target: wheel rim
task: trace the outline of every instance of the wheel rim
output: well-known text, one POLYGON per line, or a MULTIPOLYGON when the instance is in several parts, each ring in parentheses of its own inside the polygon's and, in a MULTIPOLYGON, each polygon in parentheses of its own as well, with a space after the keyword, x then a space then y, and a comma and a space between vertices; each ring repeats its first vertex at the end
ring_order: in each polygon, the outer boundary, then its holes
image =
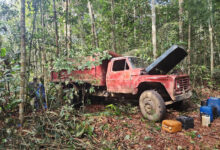
POLYGON ((154 113, 154 106, 153 101, 149 98, 145 98, 143 101, 144 105, 144 109, 147 114, 149 115, 153 115, 154 113))

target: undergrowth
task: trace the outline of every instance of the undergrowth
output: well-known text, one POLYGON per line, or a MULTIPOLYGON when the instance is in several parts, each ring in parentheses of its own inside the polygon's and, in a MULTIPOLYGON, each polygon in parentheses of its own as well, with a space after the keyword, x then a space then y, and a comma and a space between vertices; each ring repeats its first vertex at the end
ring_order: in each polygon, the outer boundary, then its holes
POLYGON ((19 149, 40 149, 44 148, 55 149, 60 149, 69 148, 78 149, 93 148, 93 141, 90 140, 93 134, 94 126, 91 125, 94 120, 86 118, 78 112, 71 106, 64 105, 60 110, 52 111, 39 112, 35 112, 25 117, 25 121, 22 127, 18 124, 12 123, 10 127, 7 123, 0 130, 1 134, 0 135, 1 139, 0 144, 0 148, 19 149))
MULTIPOLYGON (((2 124, 0 127, 0 137, 1 139, 0 144, 0 148, 13 149, 42 149, 46 148, 53 149, 64 149, 68 148, 73 149, 95 149, 95 145, 100 145, 104 148, 109 148, 111 144, 101 141, 97 142, 93 140, 96 135, 94 131, 96 120, 94 119, 98 116, 103 116, 107 117, 116 116, 123 119, 122 114, 127 114, 127 115, 135 113, 138 111, 138 107, 133 107, 129 104, 125 106, 119 106, 112 104, 107 105, 105 110, 101 112, 95 113, 82 113, 80 109, 75 109, 72 105, 66 104, 59 108, 54 108, 46 111, 42 110, 34 111, 26 114, 24 124, 21 126, 19 123, 18 117, 16 115, 6 116, 5 115, 6 119, 1 118, 2 124)), ((102 131, 108 128, 104 123, 102 131)))

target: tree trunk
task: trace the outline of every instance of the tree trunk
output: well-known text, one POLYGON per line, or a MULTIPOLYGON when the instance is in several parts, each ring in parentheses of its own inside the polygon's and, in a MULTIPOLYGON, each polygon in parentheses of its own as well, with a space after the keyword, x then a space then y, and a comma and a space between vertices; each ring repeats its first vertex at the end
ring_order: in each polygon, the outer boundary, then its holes
MULTIPOLYGON (((68 56, 69 58, 71 47, 71 27, 69 19, 69 8, 67 14, 68 14, 67 18, 68 16, 67 21, 67 44, 68 56)), ((70 5, 70 0, 66 0, 68 1, 68 8, 70 5)))
POLYGON ((111 0, 111 5, 112 19, 112 24, 111 22, 112 26, 112 32, 111 30, 112 38, 112 49, 115 53, 116 49, 116 45, 115 34, 115 20, 114 7, 114 0, 111 0))
POLYGON ((213 35, 213 24, 212 26, 213 22, 212 9, 212 1, 210 0, 208 0, 209 9, 211 16, 210 14, 209 21, 209 31, 210 45, 211 52, 210 53, 211 57, 210 55, 210 65, 211 73, 211 77, 213 76, 214 66, 214 50, 213 35))
MULTIPOLYGON (((184 38, 183 33, 183 0, 179 0, 179 41, 182 45, 183 41, 183 36, 184 38)), ((187 59, 184 59, 183 64, 181 67, 183 72, 184 71, 185 73, 186 67, 184 66, 187 66, 187 59)))
POLYGON ((66 16, 65 21, 66 19, 65 26, 65 37, 66 45, 67 57, 69 57, 70 49, 70 32, 69 27, 70 29, 69 22, 69 0, 66 0, 66 4, 65 2, 66 6, 66 16))
POLYGON ((30 72, 32 63, 31 65, 31 56, 32 50, 33 36, 35 31, 35 27, 37 12, 37 6, 35 6, 34 11, 34 16, 32 24, 33 25, 32 30, 30 42, 29 47, 28 63, 28 75, 27 79, 29 80, 30 72))
POLYGON ((182 20, 183 16, 183 0, 179 0, 179 38, 180 42, 183 42, 183 18, 182 20))
MULTIPOLYGON (((37 74, 37 47, 35 47, 35 49, 33 53, 34 65, 34 75, 36 78, 37 74)), ((37 42, 36 41, 36 43, 37 43, 37 42)))
POLYGON ((179 38, 180 42, 183 42, 183 0, 179 0, 179 38))
POLYGON ((190 57, 191 53, 191 21, 189 21, 188 30, 188 74, 190 74, 191 70, 190 72, 191 65, 191 61, 190 57))
POLYGON ((26 74, 26 56, 25 39, 25 0, 21 0, 21 16, 20 21, 21 33, 21 56, 20 60, 21 65, 20 78, 20 98, 22 101, 19 105, 19 119, 21 124, 23 123, 24 115, 23 117, 24 107, 24 103, 26 91, 25 90, 26 76, 25 72, 26 74))
MULTIPOLYGON (((41 0, 41 6, 40 4, 41 10, 41 19, 42 17, 41 21, 43 37, 42 38, 42 45, 41 49, 42 53, 42 67, 43 77, 42 77, 44 81, 42 84, 44 84, 45 90, 45 98, 47 104, 47 79, 48 73, 46 67, 47 60, 46 59, 45 41, 45 33, 44 35, 45 31, 45 22, 44 9, 42 9, 42 8, 44 5, 44 1, 41 0), (42 6, 42 1, 43 3, 43 5, 43 6, 42 6)), ((42 99, 41 101, 41 105, 43 106, 42 99)))
POLYGON ((136 33, 136 6, 134 6, 133 14, 134 24, 134 43, 136 46, 136 38, 137 40, 136 33))
POLYGON ((152 36, 153 50, 153 54, 154 60, 155 60, 157 56, 156 52, 157 52, 156 37, 156 15, 155 4, 155 0, 153 0, 151 1, 152 9, 152 36))
POLYGON ((211 53, 209 54, 211 54, 210 58, 210 62, 211 74, 211 78, 213 76, 214 66, 214 51, 213 36, 213 28, 211 24, 211 20, 209 20, 209 31, 210 45, 211 53))
POLYGON ((96 48, 100 47, 99 46, 98 43, 98 40, 96 32, 95 20, 94 15, 93 9, 92 5, 90 1, 88 1, 88 8, 91 21, 91 25, 92 25, 91 29, 93 36, 93 43, 96 48))
MULTIPOLYGON (((205 39, 208 39, 209 37, 208 38, 209 34, 208 36, 207 32, 203 32, 205 33, 203 35, 202 33, 203 43, 202 47, 204 47, 203 51, 204 50, 203 58, 205 67, 206 66, 208 66, 207 60, 208 58, 207 57, 208 51, 207 53, 206 49, 209 49, 209 41, 205 39)), ((203 30, 203 26, 201 24, 200 26, 201 30, 203 30)), ((197 59, 199 59, 198 57, 197 59)), ((201 37, 200 38, 201 40, 201 37)))
POLYGON ((58 29, 57 20, 56 9, 55 0, 53 0, 53 5, 54 19, 55 29, 56 43, 56 56, 59 57, 59 53, 60 53, 59 49, 59 45, 58 41, 59 41, 58 29))

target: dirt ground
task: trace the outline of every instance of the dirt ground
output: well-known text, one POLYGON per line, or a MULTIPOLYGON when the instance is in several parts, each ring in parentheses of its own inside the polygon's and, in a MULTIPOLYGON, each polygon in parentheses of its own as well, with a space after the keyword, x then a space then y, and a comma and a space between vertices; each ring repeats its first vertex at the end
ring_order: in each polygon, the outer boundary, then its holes
MULTIPOLYGON (((161 122, 155 123, 149 121, 143 118, 137 105, 136 112, 132 113, 131 112, 125 113, 119 116, 99 116, 95 117, 94 124, 95 128, 94 132, 96 136, 93 137, 97 144, 97 147, 102 147, 103 143, 108 145, 106 149, 156 149, 160 150, 163 149, 169 150, 184 149, 194 150, 192 149, 200 150, 198 149, 211 150, 220 149, 220 117, 212 122, 210 127, 202 127, 200 118, 199 109, 199 105, 194 104, 188 101, 181 110, 174 110, 175 106, 168 107, 166 115, 164 119, 176 119, 180 115, 186 115, 194 118, 194 128, 186 130, 183 129, 181 132, 175 133, 167 133, 161 129, 161 122)), ((91 112, 95 112, 104 110, 104 105, 89 105, 86 109, 91 112)), ((211 92, 216 97, 220 92, 218 91, 202 90, 202 98, 209 97, 211 92)))
MULTIPOLYGON (((193 117, 195 125, 193 129, 183 130, 177 133, 167 133, 161 129, 161 123, 153 123, 142 118, 142 116, 140 112, 132 115, 120 117, 116 116, 112 117, 108 117, 98 116, 96 120, 94 133, 98 136, 93 138, 97 141, 103 142, 104 138, 110 145, 109 147, 111 147, 111 144, 116 146, 112 146, 113 147, 119 149, 168 149, 166 150, 173 149, 220 149, 220 117, 212 122, 211 127, 202 127, 198 111, 190 112, 186 115, 193 117), (105 127, 105 129, 102 128, 105 127)), ((169 111, 164 119, 175 119, 180 113, 175 111, 169 111)))

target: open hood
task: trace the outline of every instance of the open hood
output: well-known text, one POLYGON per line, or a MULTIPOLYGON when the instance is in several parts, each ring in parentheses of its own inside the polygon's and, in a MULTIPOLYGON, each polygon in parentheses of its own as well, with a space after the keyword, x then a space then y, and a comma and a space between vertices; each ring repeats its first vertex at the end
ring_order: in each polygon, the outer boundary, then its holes
POLYGON ((153 75, 166 74, 172 69, 182 60, 187 56, 187 52, 182 48, 177 45, 174 45, 166 51, 159 57, 150 65, 145 69, 148 74, 153 75))

